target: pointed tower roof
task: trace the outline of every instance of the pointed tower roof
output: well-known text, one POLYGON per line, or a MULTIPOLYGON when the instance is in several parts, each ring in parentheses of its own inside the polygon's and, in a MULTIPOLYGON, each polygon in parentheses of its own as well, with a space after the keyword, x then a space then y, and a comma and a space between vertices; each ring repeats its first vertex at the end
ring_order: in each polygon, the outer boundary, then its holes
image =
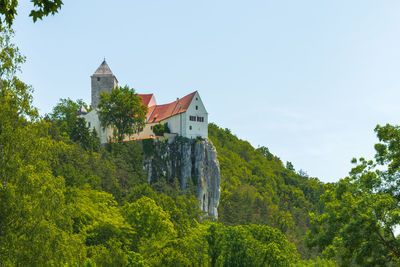
POLYGON ((82 105, 77 112, 78 117, 80 115, 86 115, 88 113, 85 107, 82 105))
POLYGON ((93 76, 102 75, 110 75, 114 76, 111 70, 105 60, 106 59, 104 59, 100 66, 98 68, 93 75, 93 76))

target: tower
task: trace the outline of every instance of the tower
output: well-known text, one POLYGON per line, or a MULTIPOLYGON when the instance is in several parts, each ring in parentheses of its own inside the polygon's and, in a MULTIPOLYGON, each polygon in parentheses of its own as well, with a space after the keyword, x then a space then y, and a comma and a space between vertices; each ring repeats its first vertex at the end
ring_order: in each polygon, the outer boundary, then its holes
POLYGON ((93 109, 96 109, 98 105, 100 96, 100 93, 105 92, 111 93, 112 89, 113 89, 118 86, 118 81, 112 72, 105 60, 104 60, 95 72, 91 77, 91 104, 93 109))

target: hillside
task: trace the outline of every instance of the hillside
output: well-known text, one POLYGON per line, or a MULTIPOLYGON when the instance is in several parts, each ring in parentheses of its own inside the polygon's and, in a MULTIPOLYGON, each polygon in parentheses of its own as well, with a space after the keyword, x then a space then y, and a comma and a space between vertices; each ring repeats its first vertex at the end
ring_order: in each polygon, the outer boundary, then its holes
MULTIPOLYGON (((77 117, 77 111, 82 106, 89 110, 85 102, 61 99, 50 114, 41 117, 32 103, 32 88, 16 77, 24 58, 10 41, 12 30, 1 28, 0 89, 0 266, 281 266, 315 264, 299 260, 310 256, 304 247, 304 231, 308 228, 307 210, 318 210, 316 202, 324 187, 316 180, 301 176, 284 168, 279 159, 271 154, 264 148, 255 150, 247 142, 239 140, 227 131, 210 124, 210 137, 216 146, 221 169, 222 192, 219 207, 220 219, 216 221, 201 210, 197 198, 199 185, 212 174, 216 178, 210 187, 204 187, 203 196, 208 194, 215 205, 219 196, 219 170, 213 145, 200 140, 184 139, 172 146, 165 140, 160 143, 115 142, 101 147, 98 133, 87 126, 83 118, 77 117), (172 171, 167 175, 169 168, 157 168, 168 165, 168 155, 173 155, 180 146, 180 152, 186 152, 185 145, 193 147, 191 160, 180 167, 187 168, 187 175, 179 177, 172 171), (152 173, 150 177, 144 165, 151 158, 152 173), (166 147, 164 152, 157 151, 157 146, 166 147), (204 166, 200 173, 198 166, 204 166)), ((203 197, 203 210, 210 211, 216 206, 205 204, 203 197)), ((176 162, 185 157, 178 155, 176 162)))
MULTIPOLYGON (((375 131, 378 139, 373 159, 352 159, 353 167, 347 176, 331 184, 325 184, 301 171, 297 171, 290 162, 284 163, 266 147, 255 148, 226 129, 208 123, 208 114, 197 91, 168 104, 157 105, 153 94, 139 95, 129 86, 121 87, 105 61, 91 77, 92 105, 88 105, 81 100, 61 99, 49 114, 41 116, 33 104, 33 88, 18 78, 25 58, 13 42, 13 22, 17 14, 18 1, 3 1, 0 7, 0 266, 137 266, 209 266, 213 267, 276 266, 400 266, 400 126, 387 124, 377 125, 375 131)), ((43 92, 58 94, 80 90, 80 86, 70 86, 82 72, 75 64, 80 60, 71 60, 73 68, 68 68, 68 61, 57 59, 53 65, 45 58, 54 54, 43 43, 57 48, 57 53, 73 59, 70 53, 58 53, 61 47, 52 45, 55 34, 48 34, 50 42, 44 42, 43 35, 29 30, 30 37, 36 37, 41 46, 34 45, 35 38, 28 38, 31 52, 42 55, 31 62, 38 79, 45 77, 43 92), (62 66, 57 62, 64 62, 64 68, 53 68, 70 80, 62 82, 46 68, 62 66)), ((59 11, 63 0, 35 0, 30 15, 34 21, 59 11)), ((189 74, 188 79, 214 96, 207 79, 204 87, 189 74)), ((175 57, 162 59, 170 65, 174 63, 182 70, 182 61, 175 57)), ((229 69, 226 76, 216 75, 219 81, 232 81, 235 76, 229 69)), ((344 134, 342 124, 329 129, 332 136, 344 134)), ((358 118, 342 112, 342 122, 350 118, 353 124, 358 118)), ((63 36, 82 46, 88 41, 63 36)), ((382 123, 393 120, 386 116, 375 116, 382 123)), ((188 53, 181 53, 190 66, 193 62, 188 53)), ((294 118, 304 105, 292 107, 294 118)), ((248 84, 249 79, 240 79, 246 83, 238 89, 255 87, 248 84)), ((263 43, 244 38, 250 46, 263 43)), ((222 85, 221 90, 230 93, 233 88, 222 85)), ((297 79, 294 86, 285 86, 289 91, 299 86, 297 79)), ((340 102, 349 98, 349 90, 344 94, 340 102)), ((148 57, 142 57, 146 61, 136 67, 151 62, 148 57)), ((355 75, 361 77, 363 85, 368 75, 355 75)), ((289 103, 277 104, 275 111, 289 103)), ((128 68, 132 68, 131 60, 125 60, 128 68)), ((232 15, 233 21, 245 21, 232 15)), ((167 40, 153 43, 163 46, 167 40)), ((293 66, 295 57, 287 57, 293 66)), ((369 117, 360 112, 362 121, 369 117)), ((171 14, 165 9, 158 9, 164 14, 171 14)), ((218 15, 218 21, 229 22, 218 15)), ((240 14, 253 15, 240 9, 240 14)), ((263 66, 251 64, 261 71, 263 66)), ((371 14, 377 13, 374 3, 371 14)), ((94 34, 104 41, 103 34, 94 34)), ((287 69, 280 73, 288 77, 287 69)), ((108 14, 110 6, 103 5, 108 14)), ((241 65, 248 69, 248 61, 241 65)), ((175 75, 166 75, 173 81, 175 75)), ((258 87, 261 80, 254 79, 258 87)), ((337 154, 346 160, 345 154, 337 154)), ((127 55, 123 48, 120 53, 127 55)))
POLYGON ((302 257, 307 258, 313 254, 305 247, 305 233, 310 228, 308 212, 320 213, 322 208, 319 199, 325 188, 324 184, 317 179, 301 175, 290 169, 285 168, 281 160, 276 156, 270 153, 267 147, 254 148, 246 141, 239 139, 231 133, 229 129, 222 129, 214 124, 209 124, 209 137, 217 148, 221 171, 221 197, 219 209, 219 220, 226 225, 239 225, 252 223, 267 225, 278 229, 287 236, 290 241, 294 242, 302 257))
MULTIPOLYGON (((91 132, 74 114, 79 103, 64 99, 54 109, 44 120, 37 117, 29 103, 25 113, 32 112, 29 121, 25 116, 17 115, 21 109, 16 102, 4 101, 0 113, 2 119, 0 139, 3 145, 1 166, 2 174, 2 185, 0 197, 0 262, 4 265, 42 266, 56 264, 96 266, 286 266, 295 264, 302 266, 301 258, 307 258, 311 254, 304 248, 304 233, 308 226, 307 211, 318 210, 317 200, 324 186, 315 179, 309 179, 283 167, 279 159, 264 148, 255 150, 247 142, 239 140, 227 130, 223 130, 214 125, 210 125, 210 137, 217 148, 220 163, 222 188, 219 210, 219 221, 211 222, 199 208, 190 180, 187 189, 182 191, 179 177, 158 175, 148 183, 148 174, 142 167, 150 153, 145 142, 113 143, 101 148, 95 132, 91 132)), ((162 156, 153 158, 153 164, 159 166, 166 163, 162 156)))

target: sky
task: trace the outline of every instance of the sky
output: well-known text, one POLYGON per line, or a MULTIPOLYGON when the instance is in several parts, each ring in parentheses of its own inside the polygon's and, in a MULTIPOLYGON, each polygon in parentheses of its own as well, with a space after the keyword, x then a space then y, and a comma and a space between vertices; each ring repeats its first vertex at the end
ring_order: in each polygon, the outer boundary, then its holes
POLYGON ((14 27, 16 33, 14 40, 27 59, 20 77, 34 88, 34 105, 38 107, 41 114, 49 113, 61 98, 81 99, 90 104, 90 77, 105 58, 120 84, 132 87, 139 93, 154 93, 158 103, 169 103, 198 89, 209 114, 209 121, 223 128, 228 128, 240 138, 249 141, 254 147, 266 146, 284 162, 291 161, 296 170, 301 170, 325 182, 333 182, 346 176, 352 167, 350 160, 355 157, 373 158, 374 152, 373 145, 378 141, 373 130, 377 124, 400 124, 400 1, 352 0, 321 1, 317 0, 278 0, 220 1, 156 0, 147 1, 129 0, 64 1, 64 5, 58 14, 34 23, 28 15, 33 6, 26 0, 21 1, 14 27))

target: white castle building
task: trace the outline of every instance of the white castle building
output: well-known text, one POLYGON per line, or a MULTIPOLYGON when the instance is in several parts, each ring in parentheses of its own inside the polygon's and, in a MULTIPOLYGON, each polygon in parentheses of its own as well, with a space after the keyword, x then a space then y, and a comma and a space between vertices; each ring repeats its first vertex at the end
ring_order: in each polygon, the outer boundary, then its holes
MULTIPOLYGON (((142 105, 148 106, 148 112, 146 115, 146 125, 141 132, 131 136, 127 136, 125 140, 130 140, 153 137, 155 136, 152 130, 154 125, 159 124, 166 124, 170 130, 172 134, 190 138, 195 138, 200 137, 204 139, 208 138, 208 114, 198 92, 195 91, 170 103, 161 105, 157 105, 154 94, 138 94, 142 99, 142 105)), ((99 135, 101 143, 106 143, 112 136, 113 132, 111 128, 102 129, 97 112, 97 108, 99 101, 100 93, 105 92, 111 93, 112 89, 118 86, 118 81, 112 72, 105 60, 102 63, 91 77, 91 101, 92 111, 88 113, 82 107, 79 111, 78 114, 84 117, 90 129, 95 128, 99 135)))

